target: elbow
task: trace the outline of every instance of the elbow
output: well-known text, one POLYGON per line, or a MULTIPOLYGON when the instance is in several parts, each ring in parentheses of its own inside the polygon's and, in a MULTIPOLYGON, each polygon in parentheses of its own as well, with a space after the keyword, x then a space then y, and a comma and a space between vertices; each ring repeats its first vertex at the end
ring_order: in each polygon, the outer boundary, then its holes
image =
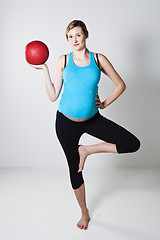
POLYGON ((51 95, 50 97, 49 95, 49 100, 50 98, 51 102, 55 102, 57 100, 58 96, 57 95, 55 96, 51 95))
POLYGON ((126 88, 126 85, 124 81, 120 82, 122 83, 118 83, 120 84, 116 87, 118 87, 120 91, 124 92, 126 88))
POLYGON ((56 100, 56 98, 50 97, 49 98, 51 102, 57 101, 56 100))
POLYGON ((55 102, 57 98, 52 99, 54 98, 50 98, 51 103, 52 102, 55 102))
POLYGON ((125 91, 126 89, 126 85, 124 81, 123 82, 121 85, 122 90, 125 91))

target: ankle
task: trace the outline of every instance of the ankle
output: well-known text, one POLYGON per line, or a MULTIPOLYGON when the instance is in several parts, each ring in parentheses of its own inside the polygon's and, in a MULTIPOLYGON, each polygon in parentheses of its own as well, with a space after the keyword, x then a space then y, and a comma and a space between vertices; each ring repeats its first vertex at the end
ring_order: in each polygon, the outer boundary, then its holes
POLYGON ((85 153, 87 157, 91 154, 89 147, 89 145, 83 145, 85 152, 85 153))
POLYGON ((82 215, 90 212, 89 211, 87 208, 81 210, 82 215))

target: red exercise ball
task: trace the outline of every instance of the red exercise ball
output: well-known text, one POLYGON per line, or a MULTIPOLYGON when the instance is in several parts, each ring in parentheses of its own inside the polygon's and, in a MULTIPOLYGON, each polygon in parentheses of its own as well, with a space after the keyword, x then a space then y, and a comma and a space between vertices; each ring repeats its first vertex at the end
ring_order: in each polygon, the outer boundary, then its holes
POLYGON ((47 60, 49 56, 49 51, 48 47, 42 42, 37 40, 35 41, 33 41, 27 44, 25 50, 25 57, 28 63, 35 65, 44 64, 47 60))

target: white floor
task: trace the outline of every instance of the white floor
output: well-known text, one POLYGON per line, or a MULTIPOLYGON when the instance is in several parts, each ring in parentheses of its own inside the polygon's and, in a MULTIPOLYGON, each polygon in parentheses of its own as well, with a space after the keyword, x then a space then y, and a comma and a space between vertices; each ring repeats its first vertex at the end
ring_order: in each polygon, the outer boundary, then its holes
POLYGON ((68 169, 56 168, 4 168, 0 170, 0 239, 5 240, 79 240, 107 240, 160 240, 160 169, 124 168, 102 168, 97 169, 86 168, 83 172, 85 181, 87 204, 90 211, 91 219, 88 230, 81 230, 75 225, 80 218, 80 210, 69 180, 68 169))

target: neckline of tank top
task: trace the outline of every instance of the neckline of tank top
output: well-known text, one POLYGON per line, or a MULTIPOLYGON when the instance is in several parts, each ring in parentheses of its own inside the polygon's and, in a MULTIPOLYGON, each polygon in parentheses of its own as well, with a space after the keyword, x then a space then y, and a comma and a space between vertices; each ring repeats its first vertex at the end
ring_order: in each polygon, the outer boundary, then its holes
POLYGON ((90 63, 86 66, 79 66, 74 63, 73 58, 73 52, 71 52, 71 58, 72 62, 76 67, 81 68, 85 68, 90 66, 91 64, 91 60, 92 62, 91 57, 91 52, 89 50, 90 59, 90 63))

